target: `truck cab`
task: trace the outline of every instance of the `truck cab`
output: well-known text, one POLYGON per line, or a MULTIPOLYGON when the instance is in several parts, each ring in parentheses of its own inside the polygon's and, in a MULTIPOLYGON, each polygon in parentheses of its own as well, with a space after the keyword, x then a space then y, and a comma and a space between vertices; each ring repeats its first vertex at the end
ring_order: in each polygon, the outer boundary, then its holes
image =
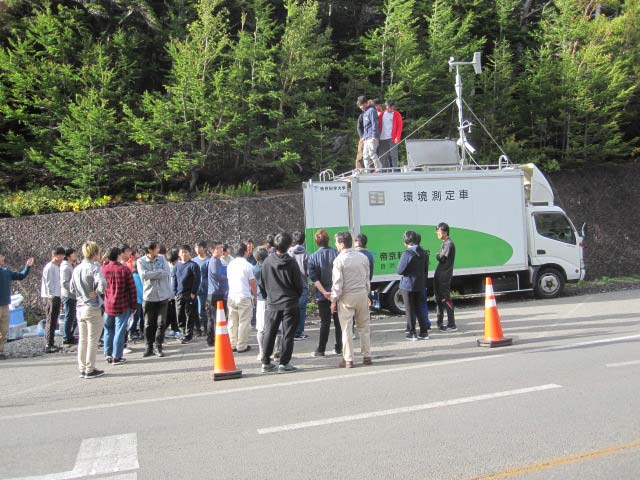
POLYGON ((583 239, 577 232, 571 221, 561 208, 553 206, 533 206, 527 208, 528 222, 528 251, 531 277, 534 291, 537 296, 543 298, 553 298, 561 292, 566 282, 576 282, 584 279, 585 271, 583 256, 583 239))

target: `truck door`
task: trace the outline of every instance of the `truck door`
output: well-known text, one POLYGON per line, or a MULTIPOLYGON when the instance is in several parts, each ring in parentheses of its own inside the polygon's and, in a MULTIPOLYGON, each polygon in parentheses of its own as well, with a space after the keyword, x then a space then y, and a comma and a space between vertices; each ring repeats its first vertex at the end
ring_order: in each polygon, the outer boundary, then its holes
POLYGON ((563 212, 535 212, 533 216, 535 229, 533 237, 533 251, 531 252, 532 264, 537 265, 547 265, 551 264, 558 265, 563 269, 567 280, 576 280, 580 278, 581 260, 581 250, 575 229, 563 212))
POLYGON ((317 248, 314 241, 314 232, 319 229, 324 229, 328 232, 330 239, 330 244, 333 245, 333 235, 340 231, 348 231, 350 226, 349 199, 349 183, 344 181, 332 181, 316 182, 310 181, 303 184, 305 219, 306 247, 309 252, 314 252, 317 248))

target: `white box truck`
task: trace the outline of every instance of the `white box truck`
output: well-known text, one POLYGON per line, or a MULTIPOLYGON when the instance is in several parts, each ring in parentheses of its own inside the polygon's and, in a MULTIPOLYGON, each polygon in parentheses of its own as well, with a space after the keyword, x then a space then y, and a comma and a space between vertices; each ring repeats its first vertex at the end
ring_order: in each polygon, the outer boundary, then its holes
POLYGON ((321 181, 308 181, 303 184, 307 248, 314 252, 313 233, 319 229, 326 229, 331 238, 338 231, 367 234, 369 248, 375 258, 372 288, 378 292, 381 306, 399 314, 405 309, 398 291, 399 277, 396 272, 398 261, 404 249, 403 232, 411 229, 422 235, 422 247, 430 251, 429 278, 433 277, 440 243, 435 234, 437 224, 444 221, 450 225, 450 235, 456 246, 456 255, 452 288, 465 296, 482 295, 486 276, 492 276, 495 292, 533 291, 540 297, 552 298, 561 293, 565 282, 575 282, 584 278, 582 238, 563 210, 554 204, 552 189, 540 171, 533 165, 501 165, 483 168, 461 168, 457 166, 406 167, 401 171, 387 171, 372 173, 355 171, 344 175, 332 177, 325 173, 321 181))
POLYGON ((455 98, 449 105, 456 104, 458 111, 458 139, 430 140, 405 138, 408 165, 398 168, 369 166, 336 176, 330 169, 320 173, 319 181, 310 180, 303 184, 307 248, 314 252, 313 232, 324 228, 331 236, 340 230, 367 234, 368 248, 375 256, 372 288, 377 292, 376 305, 400 314, 405 309, 398 291, 399 277, 396 272, 398 261, 405 248, 402 241, 404 230, 414 230, 422 236, 422 247, 430 251, 429 278, 433 277, 440 242, 435 235, 436 226, 441 222, 449 224, 456 251, 452 289, 466 296, 483 295, 485 276, 492 277, 495 292, 532 291, 540 297, 552 298, 560 294, 566 282, 576 282, 584 278, 583 244, 584 226, 581 237, 563 210, 554 204, 553 191, 548 181, 534 164, 513 165, 503 150, 497 165, 479 165, 473 157, 475 151, 466 138, 473 124, 463 118, 461 66, 472 65, 477 75, 481 73, 481 56, 477 51, 471 62, 448 61, 450 70, 456 69, 455 98))

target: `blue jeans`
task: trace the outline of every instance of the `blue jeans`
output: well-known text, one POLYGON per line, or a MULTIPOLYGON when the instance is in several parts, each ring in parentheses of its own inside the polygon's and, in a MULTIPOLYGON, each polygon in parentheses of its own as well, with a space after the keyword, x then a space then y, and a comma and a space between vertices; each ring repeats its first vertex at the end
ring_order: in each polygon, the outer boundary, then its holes
POLYGON ((197 315, 199 319, 199 324, 201 329, 206 333, 208 323, 207 302, 208 297, 207 292, 203 294, 197 294, 197 315))
POLYGON ((105 357, 123 358, 123 353, 128 322, 131 312, 128 310, 116 316, 104 315, 104 351, 105 357))
POLYGON ((60 330, 63 337, 63 342, 67 343, 74 341, 73 333, 77 324, 76 317, 76 299, 66 297, 62 297, 62 324, 60 330))
POLYGON ((306 317, 306 310, 308 299, 308 290, 309 289, 305 288, 302 293, 299 300, 300 313, 300 317, 298 325, 296 332, 296 336, 299 336, 303 334, 305 325, 306 317))

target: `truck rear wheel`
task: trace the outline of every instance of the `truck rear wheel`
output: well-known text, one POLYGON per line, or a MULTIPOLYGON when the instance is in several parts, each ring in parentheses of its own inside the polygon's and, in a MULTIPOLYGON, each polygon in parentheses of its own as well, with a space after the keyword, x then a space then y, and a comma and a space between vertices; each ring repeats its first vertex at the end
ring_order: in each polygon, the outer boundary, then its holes
POLYGON ((542 268, 537 274, 534 288, 534 292, 537 297, 549 299, 557 297, 562 291, 564 287, 564 278, 561 272, 554 268, 542 268))
POLYGON ((405 312, 405 306, 404 301, 399 289, 399 284, 397 281, 393 286, 388 292, 385 296, 385 305, 388 310, 393 313, 399 315, 403 315, 405 312))

